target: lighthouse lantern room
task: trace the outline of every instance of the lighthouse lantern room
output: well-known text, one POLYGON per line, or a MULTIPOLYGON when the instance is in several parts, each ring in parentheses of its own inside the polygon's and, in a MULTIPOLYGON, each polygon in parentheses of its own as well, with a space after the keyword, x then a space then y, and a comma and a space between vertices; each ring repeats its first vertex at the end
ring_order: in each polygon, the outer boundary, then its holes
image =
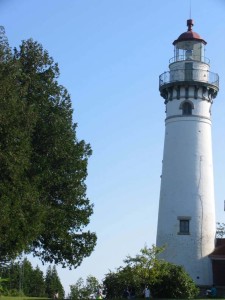
POLYGON ((204 45, 206 45, 206 43, 203 39, 202 40, 198 34, 192 31, 193 21, 191 19, 187 21, 188 31, 180 35, 178 39, 174 41, 173 46, 174 44, 174 49, 175 53, 174 58, 175 56, 175 61, 184 60, 192 60, 201 61, 205 62, 204 53, 205 50, 204 45))

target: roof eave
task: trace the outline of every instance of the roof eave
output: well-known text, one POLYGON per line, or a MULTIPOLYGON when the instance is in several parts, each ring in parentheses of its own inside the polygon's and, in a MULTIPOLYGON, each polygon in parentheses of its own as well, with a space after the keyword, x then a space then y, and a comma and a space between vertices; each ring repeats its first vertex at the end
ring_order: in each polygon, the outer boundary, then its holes
POLYGON ((179 42, 188 41, 197 41, 203 43, 205 46, 207 43, 205 40, 196 38, 185 38, 183 39, 182 38, 175 40, 173 43, 173 45, 175 45, 179 42))

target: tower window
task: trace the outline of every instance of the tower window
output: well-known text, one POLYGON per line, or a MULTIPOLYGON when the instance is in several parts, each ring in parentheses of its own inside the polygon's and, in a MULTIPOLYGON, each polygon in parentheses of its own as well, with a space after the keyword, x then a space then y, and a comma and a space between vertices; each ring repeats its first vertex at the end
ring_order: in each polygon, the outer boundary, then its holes
POLYGON ((182 114, 185 115, 192 115, 192 110, 193 108, 191 103, 189 102, 184 102, 182 106, 182 114))
POLYGON ((180 234, 189 234, 189 220, 180 220, 180 234))
POLYGON ((179 230, 178 234, 182 235, 186 235, 190 234, 190 217, 178 217, 179 223, 179 230))

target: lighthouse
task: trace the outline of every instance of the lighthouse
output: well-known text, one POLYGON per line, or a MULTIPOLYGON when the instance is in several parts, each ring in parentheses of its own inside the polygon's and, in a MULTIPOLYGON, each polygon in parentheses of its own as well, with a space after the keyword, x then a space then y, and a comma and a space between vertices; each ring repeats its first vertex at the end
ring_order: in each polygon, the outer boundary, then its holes
POLYGON ((210 71, 210 60, 205 57, 205 51, 206 41, 197 33, 193 31, 193 20, 189 19, 187 23, 188 30, 183 33, 173 42, 174 48, 174 55, 169 61, 169 70, 159 76, 159 88, 160 94, 165 101, 165 108, 166 112, 164 150, 162 164, 162 169, 156 246, 165 247, 161 257, 169 262, 183 266, 197 285, 209 285, 213 283, 211 261, 209 257, 215 247, 215 234, 216 230, 213 167, 212 151, 211 122, 212 105, 219 89, 219 78, 217 74, 210 71))

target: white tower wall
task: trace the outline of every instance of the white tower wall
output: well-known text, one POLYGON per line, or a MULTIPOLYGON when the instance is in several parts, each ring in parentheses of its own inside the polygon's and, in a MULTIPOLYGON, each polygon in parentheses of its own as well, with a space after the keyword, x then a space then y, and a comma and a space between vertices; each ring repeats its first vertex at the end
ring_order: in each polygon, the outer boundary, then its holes
POLYGON ((164 149, 161 184, 159 217, 158 222, 157 245, 165 245, 166 249, 163 254, 163 258, 179 265, 184 265, 186 270, 197 283, 202 284, 212 284, 211 263, 207 256, 214 250, 215 226, 215 217, 213 175, 212 151, 211 138, 211 124, 209 110, 212 103, 200 100, 193 100, 195 107, 193 111, 193 115, 186 117, 181 114, 180 104, 186 100, 181 98, 179 101, 175 100, 167 103, 167 114, 164 149), (186 219, 190 220, 190 235, 179 235, 179 219, 186 219))

